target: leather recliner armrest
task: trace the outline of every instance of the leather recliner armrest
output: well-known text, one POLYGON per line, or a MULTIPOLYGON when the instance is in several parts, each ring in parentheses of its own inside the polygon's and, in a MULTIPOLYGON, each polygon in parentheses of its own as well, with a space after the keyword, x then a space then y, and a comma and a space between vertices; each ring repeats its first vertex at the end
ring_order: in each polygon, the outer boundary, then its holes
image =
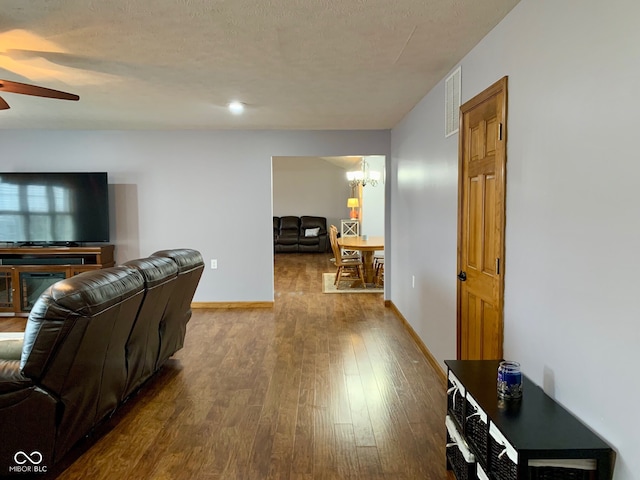
POLYGON ((19 360, 0 360, 0 394, 8 393, 26 389, 34 385, 32 380, 21 373, 19 360))
MULTIPOLYGON (((41 468, 52 466, 54 462, 54 445, 56 434, 58 405, 57 400, 45 391, 34 385, 26 386, 24 382, 29 379, 22 377, 16 361, 13 366, 8 362, 0 362, 0 470, 3 474, 9 471, 9 467, 17 464, 15 458, 17 452, 22 451, 30 454, 37 451, 42 457, 40 464, 41 468)), ((33 478, 31 474, 27 477, 33 478)))

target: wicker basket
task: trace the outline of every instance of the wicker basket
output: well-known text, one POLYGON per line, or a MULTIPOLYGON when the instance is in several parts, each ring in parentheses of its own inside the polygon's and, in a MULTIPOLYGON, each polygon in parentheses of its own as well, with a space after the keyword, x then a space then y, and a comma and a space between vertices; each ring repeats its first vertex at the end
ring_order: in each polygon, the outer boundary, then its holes
POLYGON ((469 462, 466 460, 459 447, 453 440, 447 432, 447 443, 446 456, 449 464, 454 473, 457 480, 477 480, 476 469, 476 462, 469 462))
POLYGON ((499 480, 517 480, 517 465, 508 454, 504 454, 508 447, 505 447, 505 440, 503 443, 499 443, 493 435, 493 423, 490 428, 489 443, 489 470, 492 478, 499 480))
POLYGON ((461 429, 464 426, 465 412, 465 396, 466 392, 464 387, 450 370, 448 376, 447 399, 447 409, 449 413, 456 421, 461 429))
POLYGON ((477 462, 475 456, 470 450, 464 438, 458 429, 454 420, 450 415, 446 415, 445 422, 447 433, 447 442, 446 449, 447 463, 454 472, 457 480, 477 480, 476 471, 477 462))
POLYGON ((465 436, 469 444, 478 456, 478 460, 485 468, 487 465, 488 439, 488 433, 489 429, 487 415, 479 406, 472 396, 468 394, 466 400, 465 436))
POLYGON ((477 465, 476 472, 478 480, 490 480, 489 476, 487 474, 484 470, 482 466, 478 463, 475 465, 477 465))
POLYGON ((596 472, 592 470, 586 470, 570 468, 554 467, 547 466, 549 467, 529 467, 529 476, 530 480, 595 480, 596 476, 596 472))
POLYGON ((528 469, 530 480, 595 480, 597 471, 597 461, 594 459, 582 459, 572 458, 570 459, 530 459, 528 462, 528 469))

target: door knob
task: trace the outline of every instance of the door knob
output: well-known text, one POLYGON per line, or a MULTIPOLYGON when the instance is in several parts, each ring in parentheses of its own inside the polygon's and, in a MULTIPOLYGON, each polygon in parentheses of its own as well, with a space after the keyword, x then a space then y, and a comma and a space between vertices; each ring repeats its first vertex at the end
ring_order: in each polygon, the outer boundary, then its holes
POLYGON ((466 272, 462 271, 461 270, 457 276, 457 278, 461 281, 466 281, 467 277, 466 272))

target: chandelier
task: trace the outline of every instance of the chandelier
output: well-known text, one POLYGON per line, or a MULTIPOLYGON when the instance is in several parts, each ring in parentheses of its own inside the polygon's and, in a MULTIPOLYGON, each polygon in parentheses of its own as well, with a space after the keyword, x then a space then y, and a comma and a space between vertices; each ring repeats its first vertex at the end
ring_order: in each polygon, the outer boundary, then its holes
POLYGON ((355 187, 359 185, 365 186, 367 185, 376 186, 381 176, 380 172, 370 170, 368 165, 364 158, 362 158, 361 163, 361 169, 359 170, 349 171, 346 173, 349 184, 351 187, 355 187))

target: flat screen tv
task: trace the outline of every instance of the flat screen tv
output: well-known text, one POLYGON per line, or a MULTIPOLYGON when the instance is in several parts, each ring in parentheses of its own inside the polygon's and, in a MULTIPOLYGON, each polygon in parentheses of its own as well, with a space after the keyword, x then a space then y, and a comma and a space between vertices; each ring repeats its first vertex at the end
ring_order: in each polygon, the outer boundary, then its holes
POLYGON ((0 172, 0 242, 30 245, 73 245, 91 242, 109 242, 109 209, 107 172, 55 172, 4 173, 0 172))

